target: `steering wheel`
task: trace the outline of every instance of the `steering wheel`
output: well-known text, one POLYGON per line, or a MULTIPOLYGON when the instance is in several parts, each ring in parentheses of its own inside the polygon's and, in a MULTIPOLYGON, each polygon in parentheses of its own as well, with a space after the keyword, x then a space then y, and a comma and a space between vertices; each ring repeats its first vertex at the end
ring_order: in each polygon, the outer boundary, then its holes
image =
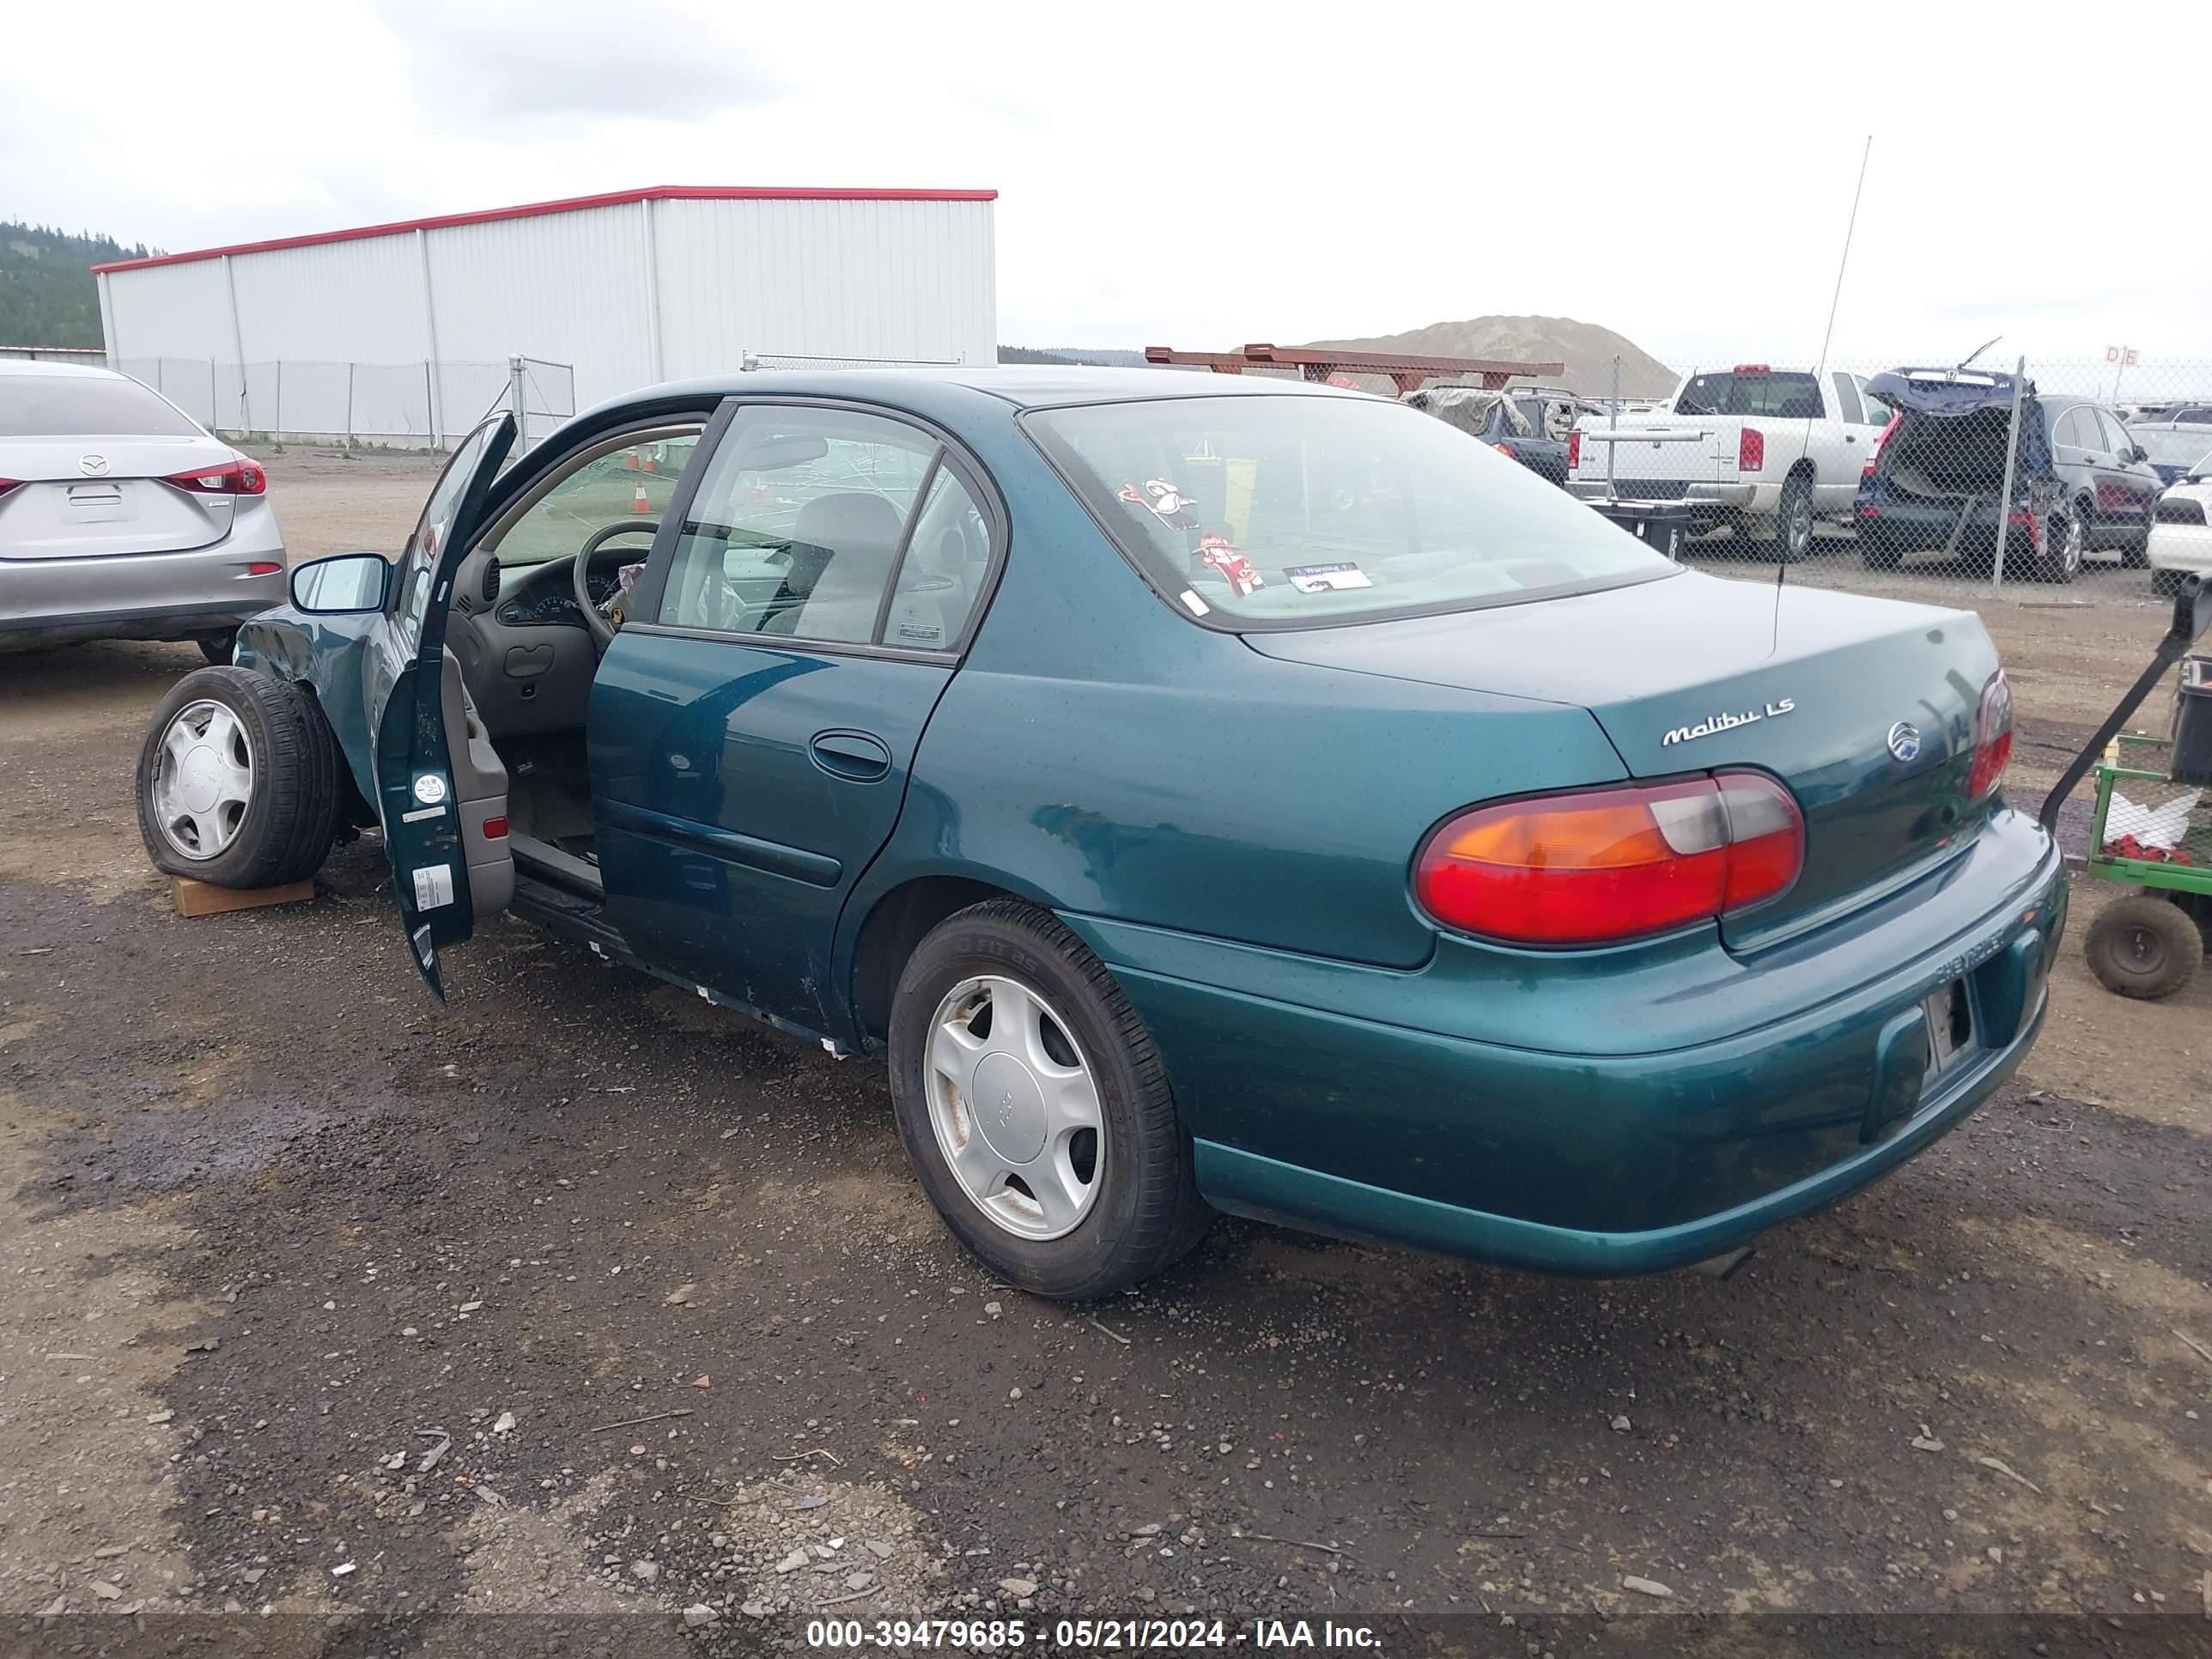
POLYGON ((603 545, 620 536, 630 533, 656 534, 659 526, 655 520, 627 520, 593 532, 574 557, 572 564, 572 592, 598 652, 603 654, 614 639, 617 625, 602 614, 589 592, 588 575, 592 560, 603 545))

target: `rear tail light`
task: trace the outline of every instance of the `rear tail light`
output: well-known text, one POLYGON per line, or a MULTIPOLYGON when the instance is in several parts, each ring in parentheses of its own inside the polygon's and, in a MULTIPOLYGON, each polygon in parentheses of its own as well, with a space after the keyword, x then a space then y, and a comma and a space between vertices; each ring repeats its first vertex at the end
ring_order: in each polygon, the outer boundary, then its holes
POLYGON ((1509 443, 1498 442, 1493 446, 1497 452, 1510 459, 1518 460, 1517 452, 1509 443))
POLYGON ((1881 432, 1873 441, 1862 469, 1862 477, 1870 477, 1875 473, 1880 455, 1887 443, 1901 422, 1902 414, 1893 414, 1881 432))
POLYGON ((1969 802, 1978 802, 1995 793, 2002 781, 2012 750, 2014 732, 2014 700, 2002 670, 1993 675, 1984 688, 1977 716, 1976 741, 1967 791, 1969 802))
POLYGON ((1803 866, 1803 820, 1793 798, 1779 782, 1759 773, 1730 772, 1660 784, 1607 787, 1478 807, 1449 819, 1433 832, 1416 859, 1413 887, 1422 909, 1446 927, 1515 944, 1587 946, 1645 937, 1720 917, 1775 897, 1793 884, 1803 866))
POLYGON ((1747 426, 1740 430, 1738 463, 1741 471, 1757 471, 1764 467, 1764 436, 1759 429, 1747 426))
POLYGON ((186 491, 198 494, 259 495, 266 491, 266 473, 257 463, 241 457, 223 464, 167 476, 162 481, 186 491))
POLYGON ((1570 433, 1567 447, 1567 465, 1571 468, 1579 465, 1582 441, 1582 434, 1579 429, 1570 433))
POLYGON ((20 487, 22 481, 3 478, 0 478, 0 496, 3 496, 14 489, 20 487))

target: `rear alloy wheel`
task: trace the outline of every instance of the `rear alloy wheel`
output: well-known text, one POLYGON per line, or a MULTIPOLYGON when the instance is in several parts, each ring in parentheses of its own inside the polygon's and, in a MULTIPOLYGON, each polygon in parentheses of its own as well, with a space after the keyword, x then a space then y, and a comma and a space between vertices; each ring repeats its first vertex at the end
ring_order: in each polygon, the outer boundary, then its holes
POLYGON ((218 635, 201 636, 196 641, 205 659, 213 665, 228 665, 233 663, 239 629, 234 628, 218 635))
POLYGON ((2085 955, 2093 972, 2106 988, 2117 994, 2142 1000, 2159 1000, 2172 995, 2190 982, 2202 963, 2206 945, 2197 921, 2178 905, 2165 898, 2143 892, 2123 898, 2108 906, 2094 921, 2085 939, 2085 955))
POLYGON ((2086 530, 2078 514, 2063 512, 2045 525, 2043 550, 2036 563, 2036 575, 2044 581, 2062 584, 2072 582, 2081 573, 2086 546, 2086 530))
POLYGON ((1785 479, 1778 503, 1771 546, 1778 563, 1789 564, 1801 563, 1808 555, 1813 544, 1815 521, 1812 481, 1800 473, 1785 479))
POLYGON ((236 667, 207 667, 179 680, 156 709, 141 750, 136 776, 141 835, 155 865, 166 872, 229 888, 252 889, 303 880, 319 866, 337 832, 339 807, 337 746, 319 709, 304 691, 290 684, 236 667))
POLYGON ((1042 1296, 1084 1299, 1111 1295, 1163 1269, 1197 1243, 1211 1217, 1195 1188, 1190 1145, 1148 1035, 1106 968, 1050 915, 1010 899, 962 910, 927 935, 906 965, 892 1001, 890 1036, 892 1096, 901 1138, 932 1201, 963 1244, 995 1273, 1042 1296))
POLYGON ((1863 564, 1869 569, 1894 570, 1901 565, 1903 558, 1900 548, 1881 527, 1871 522, 1861 522, 1855 532, 1863 564))

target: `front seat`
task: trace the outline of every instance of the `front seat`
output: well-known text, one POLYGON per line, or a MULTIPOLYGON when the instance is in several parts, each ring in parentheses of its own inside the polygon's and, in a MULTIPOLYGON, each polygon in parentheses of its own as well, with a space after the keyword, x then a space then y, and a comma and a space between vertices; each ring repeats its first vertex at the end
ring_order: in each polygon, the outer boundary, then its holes
POLYGON ((890 499, 872 493, 853 491, 824 495, 807 503, 797 516, 791 543, 792 565, 783 586, 793 604, 784 597, 761 631, 861 643, 872 638, 876 616, 897 549, 902 518, 890 499))

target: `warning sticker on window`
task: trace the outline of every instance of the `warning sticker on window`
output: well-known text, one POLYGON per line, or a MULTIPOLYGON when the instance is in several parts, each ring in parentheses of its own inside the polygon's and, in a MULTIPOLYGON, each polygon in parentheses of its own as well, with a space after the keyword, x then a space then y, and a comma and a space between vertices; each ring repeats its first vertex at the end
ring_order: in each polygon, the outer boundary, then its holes
POLYGON ((1297 591, 1308 593, 1337 590, 1371 588, 1371 579, 1356 563, 1345 562, 1284 568, 1283 573, 1297 591))
POLYGON ((454 902, 455 892, 452 866, 444 864, 418 867, 412 872, 416 903, 418 912, 450 905, 454 902))

